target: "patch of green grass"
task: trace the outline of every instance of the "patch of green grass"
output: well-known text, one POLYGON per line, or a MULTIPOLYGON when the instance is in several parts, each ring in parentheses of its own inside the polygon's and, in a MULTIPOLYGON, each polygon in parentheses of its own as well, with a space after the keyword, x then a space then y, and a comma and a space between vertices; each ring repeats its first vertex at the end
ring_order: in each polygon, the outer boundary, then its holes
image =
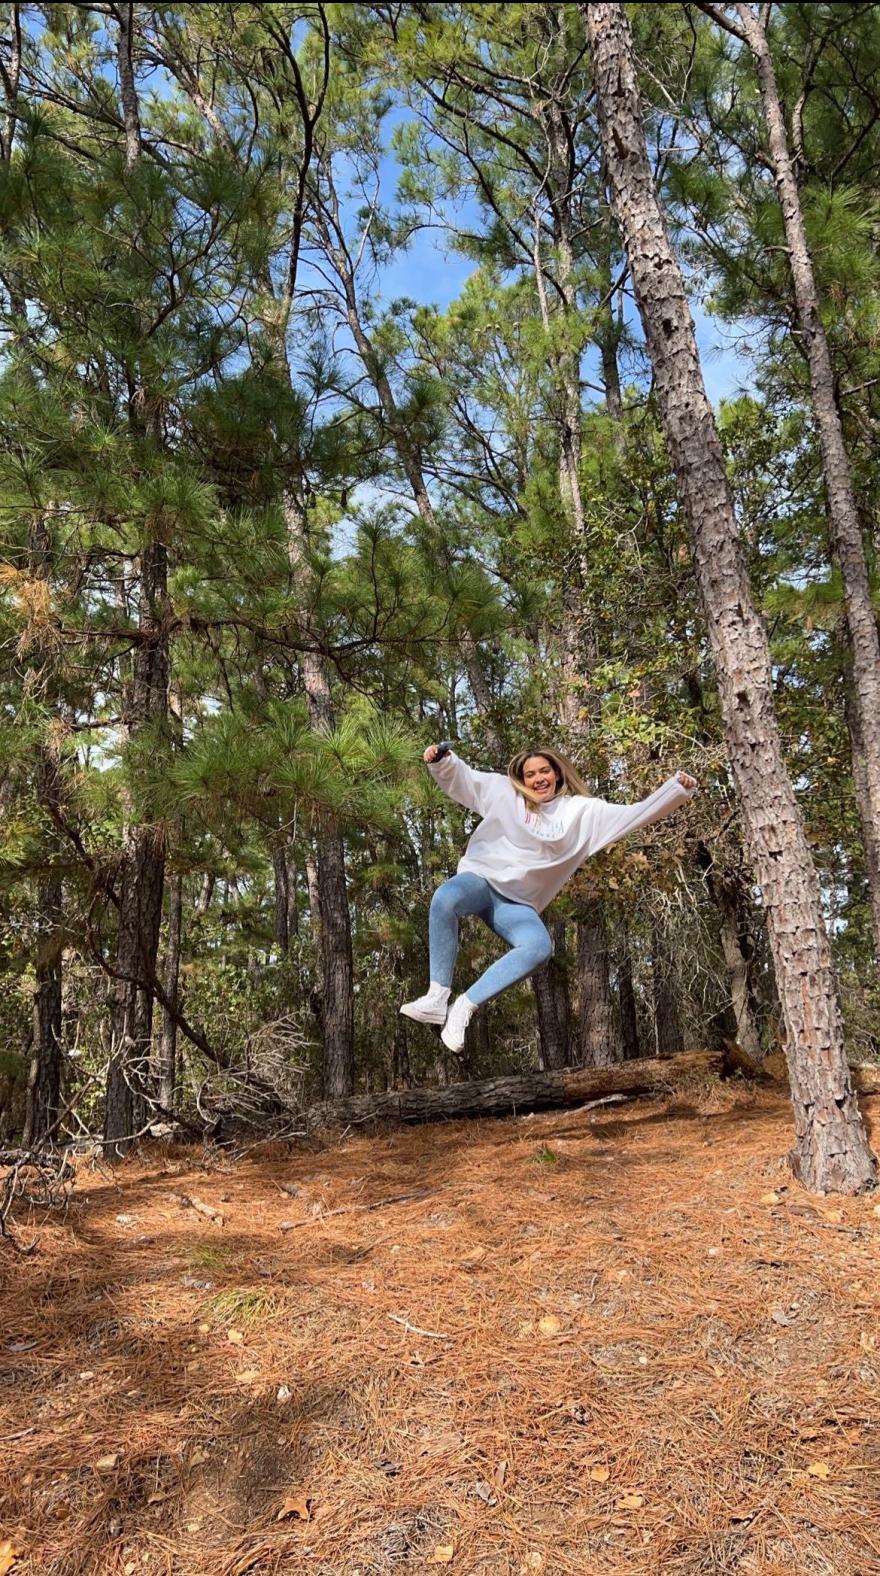
POLYGON ((273 1313, 276 1305, 274 1296, 271 1292, 240 1287, 227 1289, 216 1294, 204 1306, 205 1315, 217 1323, 238 1327, 255 1323, 273 1313))
POLYGON ((533 1158, 533 1163, 539 1165, 554 1165, 558 1163, 559 1156, 548 1146, 542 1145, 536 1152, 533 1158))
POLYGON ((221 1243, 206 1243, 195 1244, 187 1250, 186 1257, 188 1266, 194 1270, 218 1271, 228 1268, 234 1257, 234 1251, 228 1246, 221 1243))

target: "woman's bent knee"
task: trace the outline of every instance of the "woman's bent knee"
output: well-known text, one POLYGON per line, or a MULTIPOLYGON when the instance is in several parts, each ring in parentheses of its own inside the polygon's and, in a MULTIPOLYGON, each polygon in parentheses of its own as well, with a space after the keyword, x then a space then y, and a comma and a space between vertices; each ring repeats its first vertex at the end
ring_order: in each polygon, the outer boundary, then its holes
POLYGON ((552 958, 554 949, 551 937, 547 934, 544 938, 535 941, 534 951, 536 959, 536 967, 544 966, 552 958))

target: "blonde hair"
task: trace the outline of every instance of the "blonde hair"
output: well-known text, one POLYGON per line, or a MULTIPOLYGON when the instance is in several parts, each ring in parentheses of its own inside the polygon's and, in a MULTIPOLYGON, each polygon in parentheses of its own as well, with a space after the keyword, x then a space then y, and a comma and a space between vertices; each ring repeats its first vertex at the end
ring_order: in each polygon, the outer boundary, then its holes
POLYGON ((521 751, 509 763, 508 776, 517 792, 532 806, 543 802, 526 787, 523 778, 524 767, 529 759, 541 757, 549 761, 555 773, 558 794, 590 796, 590 791, 571 761, 558 750, 540 747, 521 751))

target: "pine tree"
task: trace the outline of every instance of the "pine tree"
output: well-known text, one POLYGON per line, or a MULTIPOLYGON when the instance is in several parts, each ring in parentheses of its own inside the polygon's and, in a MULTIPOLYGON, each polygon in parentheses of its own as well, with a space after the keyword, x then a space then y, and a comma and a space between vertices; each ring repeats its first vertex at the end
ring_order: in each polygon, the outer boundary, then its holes
POLYGON ((680 270, 671 247, 648 163, 629 24, 621 5, 585 5, 612 204, 626 250, 655 376, 661 418, 689 520, 695 561, 716 668, 731 765, 740 796, 752 859, 763 891, 785 1025, 797 1140, 794 1163, 801 1178, 815 1190, 857 1190, 871 1184, 876 1170, 852 1090, 816 874, 785 765, 773 710, 771 673, 765 632, 754 606, 742 556, 720 442, 702 378, 692 322, 680 270))

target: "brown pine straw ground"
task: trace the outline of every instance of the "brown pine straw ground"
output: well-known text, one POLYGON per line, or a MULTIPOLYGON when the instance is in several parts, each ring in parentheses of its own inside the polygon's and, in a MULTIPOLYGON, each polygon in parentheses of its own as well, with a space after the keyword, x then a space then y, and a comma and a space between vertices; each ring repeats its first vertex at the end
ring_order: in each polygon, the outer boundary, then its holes
POLYGON ((275 1572, 373 1576, 449 1569, 456 1576, 575 1573, 579 1576, 863 1576, 880 1571, 880 1216, 875 1198, 811 1199, 792 1181, 782 1158, 792 1136, 785 1097, 702 1080, 666 1100, 547 1115, 343 1136, 325 1147, 235 1159, 194 1150, 154 1151, 110 1175, 83 1162, 67 1216, 39 1225, 37 1251, 25 1260, 2 1248, 2 1528, 18 1556, 13 1575, 231 1576, 275 1572), (175 1199, 184 1194, 223 1212, 221 1226, 175 1199))

